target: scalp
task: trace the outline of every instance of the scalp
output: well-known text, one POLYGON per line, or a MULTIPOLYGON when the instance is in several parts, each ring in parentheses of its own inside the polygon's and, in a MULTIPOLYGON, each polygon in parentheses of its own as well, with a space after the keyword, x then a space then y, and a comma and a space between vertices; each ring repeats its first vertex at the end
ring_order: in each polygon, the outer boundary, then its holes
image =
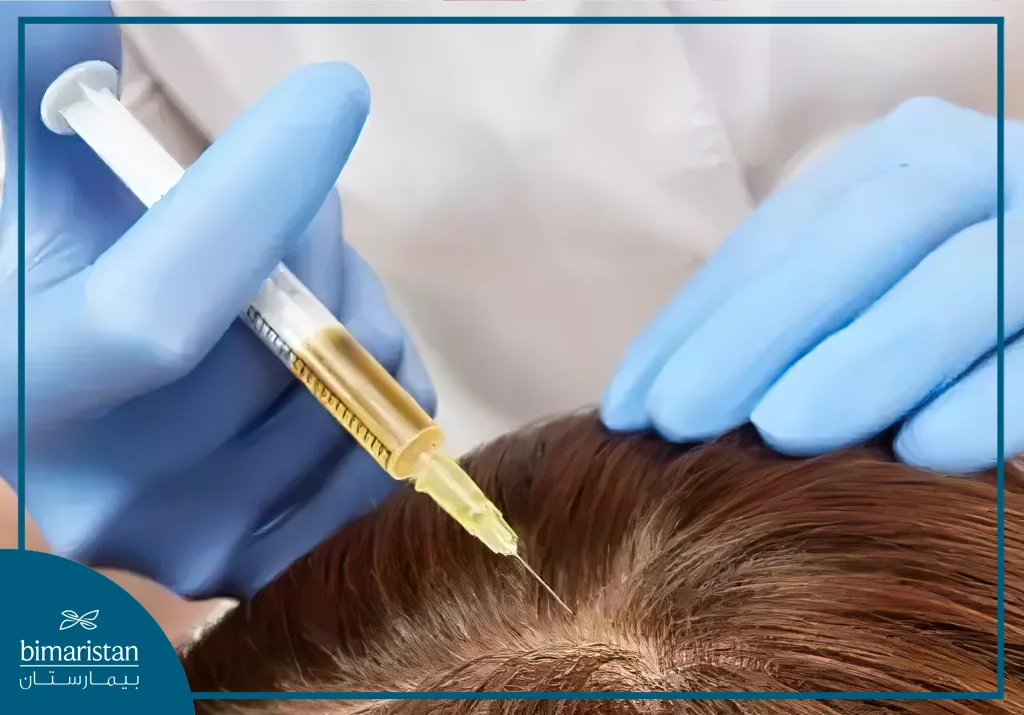
MULTIPOLYGON (((501 437, 466 458, 463 464, 520 534, 523 556, 575 611, 570 618, 513 561, 487 552, 427 500, 407 491, 343 530, 226 619, 183 659, 194 690, 677 691, 925 690, 984 691, 996 688, 996 550, 994 474, 950 478, 898 465, 887 451, 873 444, 810 459, 785 459, 767 449, 753 430, 743 429, 695 449, 671 445, 651 436, 609 435, 590 412, 555 420, 501 437)), ((1008 692, 1018 692, 1024 660, 1024 542, 1021 474, 1006 468, 1006 655, 1008 692)), ((735 712, 737 705, 722 701, 561 703, 510 701, 492 705, 492 712, 735 712)), ((338 702, 325 712, 478 712, 482 703, 338 702)), ((868 712, 862 703, 760 702, 758 713, 868 712)), ((892 702, 890 712, 1012 712, 1001 706, 966 701, 945 703, 892 702)), ((307 713, 293 702, 243 712, 307 713)), ((199 712, 228 712, 209 702, 199 712)))

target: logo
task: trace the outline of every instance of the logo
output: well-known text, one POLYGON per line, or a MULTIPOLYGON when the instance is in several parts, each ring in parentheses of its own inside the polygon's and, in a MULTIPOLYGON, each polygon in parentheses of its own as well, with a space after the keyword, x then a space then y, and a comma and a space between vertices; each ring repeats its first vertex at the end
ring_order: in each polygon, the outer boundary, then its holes
MULTIPOLYGON (((32 642, 20 641, 20 666, 23 674, 18 685, 24 690, 52 686, 71 686, 83 689, 102 686, 125 690, 139 688, 139 648, 135 645, 96 643, 90 638, 83 641, 71 638, 78 642, 44 643, 37 639, 32 642)), ((98 610, 91 610, 80 615, 74 610, 62 610, 58 632, 65 632, 65 640, 74 635, 70 630, 78 628, 91 632, 97 630, 98 610)))
POLYGON ((68 610, 64 610, 61 614, 64 618, 59 627, 59 630, 63 631, 79 625, 86 630, 95 630, 97 627, 95 621, 99 614, 98 610, 90 611, 79 617, 74 611, 68 610))

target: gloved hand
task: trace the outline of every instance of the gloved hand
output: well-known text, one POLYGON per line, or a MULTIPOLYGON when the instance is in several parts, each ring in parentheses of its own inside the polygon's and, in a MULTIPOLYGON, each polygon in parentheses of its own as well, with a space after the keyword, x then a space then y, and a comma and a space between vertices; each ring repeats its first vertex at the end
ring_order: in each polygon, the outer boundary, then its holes
MULTIPOLYGON (((831 154, 778 191, 730 235, 706 265, 634 341, 601 401, 602 418, 614 431, 653 428, 672 441, 703 441, 750 420, 774 449, 793 455, 812 455, 860 441, 904 420, 894 445, 899 458, 912 465, 957 473, 993 466, 997 458, 997 365, 993 352, 997 338, 997 120, 933 99, 916 99, 853 134, 831 154)), ((1014 335, 1024 328, 1024 125, 1005 122, 1005 456, 1024 453, 1024 338, 1014 335)))
MULTIPOLYGON (((97 58, 119 67, 120 43, 116 25, 35 25, 26 27, 25 203, 26 483, 28 509, 55 551, 92 565, 124 568, 146 575, 187 596, 248 595, 351 519, 380 502, 398 483, 384 474, 257 338, 236 317, 282 259, 429 411, 435 406, 432 387, 372 271, 341 239, 340 203, 333 186, 360 132, 368 111, 369 91, 360 73, 343 63, 308 66, 293 73, 239 117, 189 169, 180 183, 148 213, 79 138, 52 134, 40 123, 39 102, 47 84, 71 64, 97 58)), ((0 9, 2 106, 7 167, 1 215, 5 248, 0 269, 0 323, 14 326, 17 314, 16 240, 17 15, 110 13, 106 5, 44 2, 27 9, 4 3, 0 9)), ((15 331, 6 328, 0 340, 0 473, 12 483, 17 477, 17 344, 15 331)))

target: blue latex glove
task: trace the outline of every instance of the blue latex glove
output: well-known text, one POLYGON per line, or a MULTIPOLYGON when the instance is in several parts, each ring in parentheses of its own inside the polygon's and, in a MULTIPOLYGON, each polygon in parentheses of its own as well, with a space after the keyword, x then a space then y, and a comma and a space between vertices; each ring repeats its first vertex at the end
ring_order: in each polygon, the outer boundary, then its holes
MULTIPOLYGON (((333 186, 359 134, 368 111, 369 91, 361 74, 345 64, 314 65, 296 71, 240 116, 187 172, 181 182, 148 213, 79 138, 53 135, 42 126, 38 107, 43 90, 63 69, 82 60, 101 59, 119 67, 120 43, 116 26, 28 26, 27 30, 26 203, 27 281, 26 319, 27 505, 49 543, 59 552, 93 565, 119 567, 147 575, 186 596, 248 595, 347 522, 383 499, 398 483, 386 476, 236 317, 282 259, 429 411, 435 405, 432 387, 373 273, 341 239, 340 203, 333 186)), ((109 14, 106 5, 44 2, 28 9, 0 6, 2 106, 7 166, 1 217, 5 244, 16 243, 16 14, 109 14)), ((0 341, 0 474, 16 481, 16 332, 6 327, 0 341)), ((5 247, 0 278, 0 322, 13 326, 17 313, 15 255, 5 247)))
MULTIPOLYGON (((672 441, 699 441, 752 420, 768 443, 785 454, 809 455, 856 443, 906 419, 894 443, 899 458, 913 465, 956 473, 993 466, 996 461, 996 361, 996 308, 997 120, 933 99, 916 99, 853 134, 832 153, 770 198, 730 235, 710 261, 633 342, 602 400, 602 419, 611 430, 653 429, 672 441)), ((1005 123, 1005 455, 1024 453, 1024 338, 1010 339, 1024 327, 1024 125, 1005 123)))

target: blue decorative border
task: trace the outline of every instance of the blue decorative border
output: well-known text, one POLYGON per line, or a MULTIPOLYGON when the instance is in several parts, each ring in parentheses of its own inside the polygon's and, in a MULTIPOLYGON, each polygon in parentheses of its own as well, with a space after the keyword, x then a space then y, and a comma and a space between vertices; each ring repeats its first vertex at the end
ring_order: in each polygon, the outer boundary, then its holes
MULTIPOLYGON (((19 17, 18 51, 19 71, 19 117, 25 117, 25 27, 30 24, 285 24, 289 25, 340 24, 453 24, 610 24, 614 25, 697 24, 761 25, 797 24, 819 25, 994 25, 997 30, 997 364, 997 689, 990 692, 640 692, 321 692, 309 693, 247 692, 193 692, 194 699, 270 700, 701 700, 1004 700, 1004 561, 1004 285, 1004 17, 981 17, 657 17, 305 17, 220 16, 209 17, 19 17)), ((19 122, 18 190, 19 352, 19 390, 18 535, 19 549, 25 549, 25 253, 24 142, 25 121, 19 122)))

